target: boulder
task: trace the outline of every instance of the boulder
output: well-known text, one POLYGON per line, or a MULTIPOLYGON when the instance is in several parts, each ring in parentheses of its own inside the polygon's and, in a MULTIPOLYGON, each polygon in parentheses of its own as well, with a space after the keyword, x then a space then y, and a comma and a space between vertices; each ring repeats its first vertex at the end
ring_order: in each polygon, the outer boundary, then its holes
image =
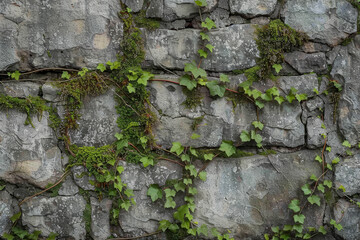
POLYGON ((327 72, 327 64, 326 57, 325 53, 320 52, 318 53, 307 53, 296 51, 295 52, 287 53, 284 54, 284 60, 292 67, 301 74, 303 74, 313 72, 320 74, 323 74, 327 72))
POLYGON ((94 240, 104 240, 108 239, 111 235, 109 218, 112 205, 112 201, 109 199, 104 199, 100 201, 96 198, 92 197, 90 198, 91 208, 91 235, 94 240))
POLYGON ((336 234, 344 239, 349 240, 355 240, 360 238, 360 232, 358 226, 359 226, 360 216, 360 210, 357 206, 350 203, 343 199, 340 199, 336 204, 334 208, 334 213, 336 222, 341 224, 343 228, 341 231, 335 230, 336 234))
POLYGON ((1 211, 0 218, 0 236, 2 236, 2 235, 10 230, 12 226, 12 222, 10 219, 15 213, 14 209, 12 205, 13 200, 11 195, 5 190, 1 190, 3 191, 0 191, 0 213, 1 211))
POLYGON ((342 161, 336 166, 335 175, 335 185, 337 190, 341 185, 345 188, 345 192, 340 194, 345 194, 350 196, 356 194, 360 193, 360 155, 355 155, 355 156, 347 158, 342 161))
POLYGON ((236 0, 229 0, 229 4, 231 13, 234 14, 239 14, 245 17, 250 18, 258 16, 265 16, 263 15, 269 16, 275 9, 277 2, 277 0, 240 0, 242 1, 236 0))

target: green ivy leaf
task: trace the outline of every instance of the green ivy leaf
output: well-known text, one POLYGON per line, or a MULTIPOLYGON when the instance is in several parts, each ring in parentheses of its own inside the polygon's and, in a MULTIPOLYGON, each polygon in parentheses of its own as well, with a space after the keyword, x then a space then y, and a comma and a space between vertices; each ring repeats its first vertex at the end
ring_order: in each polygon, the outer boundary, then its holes
POLYGON ((176 191, 168 188, 164 190, 166 197, 166 198, 171 197, 175 197, 176 193, 176 191))
MULTIPOLYGON (((210 44, 208 44, 205 46, 208 50, 209 49, 210 52, 213 52, 214 46, 210 44)), ((220 77, 221 79, 221 74, 220 77)))
POLYGON ((346 190, 344 186, 342 185, 337 189, 344 191, 342 192, 346 192, 346 190))
POLYGON ((284 231, 291 231, 292 229, 292 225, 284 225, 283 230, 284 231))
POLYGON ((190 172, 190 175, 196 177, 197 175, 197 171, 194 165, 186 165, 185 168, 187 170, 190 172))
POLYGON ((340 162, 340 161, 339 157, 336 157, 336 158, 332 160, 332 164, 336 164, 340 162))
POLYGON ((274 227, 271 227, 272 232, 277 233, 279 233, 280 230, 278 226, 274 227))
POLYGON ((131 205, 130 201, 128 200, 126 200, 121 203, 121 208, 126 210, 127 211, 128 211, 131 205))
POLYGON ((305 94, 296 94, 295 96, 299 103, 300 102, 306 100, 307 100, 307 95, 305 94))
POLYGON ((333 219, 331 219, 330 224, 334 226, 338 231, 342 230, 343 228, 341 224, 337 224, 335 220, 333 219))
POLYGON ((209 35, 205 33, 201 32, 200 35, 203 41, 204 40, 210 41, 209 35))
POLYGON ((315 158, 315 160, 319 162, 320 163, 322 163, 323 160, 322 159, 318 154, 315 158))
POLYGON ((332 182, 329 180, 325 180, 323 184, 329 188, 329 190, 332 186, 332 182))
POLYGON ((329 145, 327 148, 326 146, 326 151, 331 152, 332 149, 329 145))
POLYGON ((22 229, 17 227, 14 227, 11 229, 13 233, 21 239, 24 239, 26 235, 27 237, 28 233, 28 232, 22 229))
POLYGON ((169 230, 173 232, 176 232, 179 228, 180 227, 176 224, 172 224, 169 226, 169 230))
POLYGON ((190 146, 189 150, 192 155, 198 157, 197 151, 191 147, 190 146))
POLYGON ((201 7, 207 6, 207 4, 206 0, 197 0, 195 1, 196 5, 199 5, 197 6, 201 7))
POLYGON ((170 227, 171 223, 167 220, 161 220, 159 223, 158 231, 159 230, 160 230, 164 232, 170 227))
POLYGON ((61 78, 69 80, 67 79, 70 79, 71 76, 70 75, 67 71, 63 71, 61 78))
POLYGON ((301 188, 305 195, 310 195, 312 191, 311 190, 309 184, 306 184, 301 187, 301 188))
POLYGON ((259 121, 253 121, 252 124, 255 128, 257 128, 261 130, 263 130, 264 125, 259 121))
POLYGON ((251 137, 248 131, 244 130, 241 132, 241 133, 240 137, 242 141, 243 142, 247 142, 251 141, 251 137))
POLYGON ((196 195, 198 193, 196 188, 192 187, 189 187, 189 191, 188 189, 189 194, 196 195))
POLYGON ((320 226, 318 232, 323 233, 321 234, 326 235, 327 233, 326 228, 325 230, 324 226, 320 226))
POLYGON ((180 191, 185 192, 186 185, 182 182, 179 182, 175 184, 174 183, 174 187, 177 192, 180 191))
POLYGON ((164 207, 167 208, 173 208, 173 210, 176 206, 176 203, 173 199, 172 197, 167 197, 166 200, 164 207))
POLYGON ((199 174, 199 178, 203 181, 206 181, 207 177, 207 173, 205 171, 201 171, 199 174))
POLYGON ((208 53, 201 49, 199 49, 198 52, 200 56, 200 57, 207 58, 208 54, 208 53))
POLYGON ((21 212, 19 212, 15 214, 11 217, 10 216, 10 220, 13 222, 11 223, 15 223, 21 216, 21 212))
POLYGON ((186 177, 183 181, 185 185, 193 184, 192 183, 192 179, 186 179, 186 177))
POLYGON ((252 139, 254 139, 256 143, 261 145, 262 140, 262 136, 259 134, 255 134, 254 138, 252 139))
POLYGON ((317 188, 317 189, 323 193, 325 193, 325 188, 323 184, 319 184, 317 188))
POLYGON ((146 157, 142 157, 140 160, 140 162, 142 162, 144 167, 146 168, 146 167, 150 165, 153 166, 154 166, 154 162, 152 158, 146 157))
POLYGON ((199 138, 201 136, 195 133, 193 133, 191 137, 191 139, 193 139, 194 140, 199 138))
POLYGON ((310 176, 310 180, 317 181, 318 178, 313 174, 310 176))
POLYGON ((180 82, 179 81, 180 85, 185 86, 186 86, 188 90, 192 91, 197 85, 197 83, 194 79, 193 81, 189 75, 185 75, 179 78, 180 82))
POLYGON ((190 159, 189 155, 185 154, 184 154, 181 156, 181 160, 184 162, 190 162, 190 159))
POLYGON ((230 81, 227 75, 223 74, 220 74, 220 81, 222 82, 226 82, 224 83, 229 82, 230 82, 230 81))
POLYGON ((58 235, 59 234, 55 233, 51 232, 46 240, 56 240, 56 238, 58 235))
POLYGON ((82 71, 79 71, 78 74, 79 75, 83 77, 84 75, 85 77, 85 75, 88 71, 88 69, 86 68, 82 68, 82 71))
POLYGON ((104 64, 100 63, 99 65, 98 63, 97 69, 101 71, 102 72, 104 72, 106 70, 106 66, 104 64))
POLYGON ((296 213, 300 211, 300 206, 299 208, 300 201, 297 199, 293 199, 289 205, 288 206, 289 209, 294 211, 296 213))
POLYGON ((207 82, 206 86, 207 86, 210 91, 210 95, 212 96, 216 96, 223 97, 226 89, 225 88, 224 86, 220 86, 217 81, 214 80, 214 81, 207 82))
POLYGON ((332 171, 333 169, 331 164, 326 164, 326 168, 327 168, 332 171))
POLYGON ((272 67, 275 69, 276 73, 278 73, 284 68, 280 65, 282 64, 274 64, 272 67))
POLYGON ((127 87, 128 92, 131 93, 135 93, 136 91, 136 90, 130 82, 127 87))
POLYGON ((156 184, 151 184, 147 192, 147 196, 150 196, 152 200, 152 202, 154 202, 159 199, 161 199, 163 195, 162 191, 158 185, 156 184))
POLYGON ((207 154, 204 154, 204 159, 210 161, 214 158, 215 155, 211 153, 207 154))
POLYGON ((177 210, 173 215, 175 220, 177 220, 183 223, 185 220, 185 215, 191 214, 190 213, 189 208, 187 204, 183 204, 185 205, 180 206, 177 210))
POLYGON ((171 147, 170 152, 174 152, 178 155, 179 155, 184 151, 184 147, 182 146, 180 142, 173 142, 172 145, 173 143, 172 149, 171 147))
POLYGON ((137 80, 138 84, 143 84, 141 85, 147 86, 147 81, 153 77, 154 75, 148 72, 144 71, 143 72, 140 78, 137 80))
POLYGON ((207 17, 203 23, 202 21, 202 27, 203 27, 209 30, 209 32, 212 28, 216 28, 216 24, 209 18, 207 17))
POLYGON ((133 190, 131 189, 126 189, 124 192, 124 194, 128 197, 134 196, 133 190))
POLYGON ((264 105, 261 101, 256 100, 255 103, 256 106, 260 109, 261 109, 265 106, 264 105))
POLYGON ((295 98, 295 96, 293 95, 287 95, 286 98, 289 103, 293 103, 292 102, 295 98))
POLYGON ((350 143, 348 143, 350 142, 346 140, 341 144, 344 146, 350 148, 352 147, 350 143))
POLYGON ((225 152, 228 157, 229 157, 235 153, 236 153, 236 148, 234 147, 232 142, 230 141, 222 141, 222 143, 219 149, 221 151, 225 152))
POLYGON ((208 228, 206 224, 202 224, 201 227, 200 226, 197 230, 198 235, 203 234, 204 236, 208 236, 208 228))
POLYGON ((303 225, 297 224, 296 223, 293 227, 293 230, 295 230, 299 233, 302 233, 303 229, 303 225))
POLYGON ((198 68, 196 64, 194 63, 196 62, 191 62, 193 63, 186 63, 185 66, 184 71, 186 72, 190 72, 195 77, 193 78, 203 77, 201 78, 206 78, 207 76, 206 71, 200 68, 198 68))
POLYGON ((284 102, 284 98, 281 96, 276 97, 274 98, 278 103, 280 105, 284 102))
POLYGON ((320 197, 319 197, 316 195, 311 195, 313 196, 309 196, 307 199, 312 205, 315 204, 319 206, 320 206, 320 197))
POLYGON ((263 93, 260 91, 256 89, 255 89, 251 91, 251 94, 252 96, 255 100, 260 97, 263 93))
POLYGON ((272 101, 273 97, 272 99, 272 95, 267 92, 263 94, 262 93, 261 97, 263 100, 268 101, 272 101))
POLYGON ((303 224, 305 219, 305 216, 302 214, 297 214, 299 215, 294 215, 293 219, 294 217, 294 222, 297 223, 303 224))
POLYGON ((0 191, 2 191, 6 186, 7 185, 0 185, 0 191))
POLYGON ((197 229, 195 228, 190 228, 192 229, 188 229, 187 232, 188 233, 191 235, 195 236, 197 232, 197 229))
POLYGON ((215 237, 219 236, 220 235, 221 235, 219 231, 218 233, 218 230, 214 227, 212 228, 211 229, 211 234, 215 237))
POLYGON ((308 233, 304 235, 303 238, 304 239, 310 239, 311 237, 312 236, 308 233))

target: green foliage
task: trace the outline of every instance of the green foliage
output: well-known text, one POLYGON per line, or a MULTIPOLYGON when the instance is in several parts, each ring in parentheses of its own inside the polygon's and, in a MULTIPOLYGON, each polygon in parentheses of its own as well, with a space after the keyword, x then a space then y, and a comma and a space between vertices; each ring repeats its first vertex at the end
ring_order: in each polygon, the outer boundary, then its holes
POLYGON ((154 202, 159 199, 162 199, 163 195, 163 193, 160 187, 156 184, 151 184, 147 192, 147 195, 150 196, 152 201, 154 202))
POLYGON ((19 80, 19 79, 21 75, 21 74, 17 69, 16 71, 11 73, 12 72, 8 72, 8 76, 13 79, 18 80, 19 80))
POLYGON ((225 152, 228 157, 229 157, 235 153, 236 153, 236 149, 233 145, 233 142, 229 141, 222 141, 221 145, 219 149, 221 151, 225 152))
POLYGON ((160 24, 159 21, 153 19, 147 18, 146 17, 146 12, 145 10, 141 10, 138 14, 138 15, 134 17, 134 22, 137 27, 141 28, 145 28, 149 30, 154 30, 158 28, 159 28, 160 24))

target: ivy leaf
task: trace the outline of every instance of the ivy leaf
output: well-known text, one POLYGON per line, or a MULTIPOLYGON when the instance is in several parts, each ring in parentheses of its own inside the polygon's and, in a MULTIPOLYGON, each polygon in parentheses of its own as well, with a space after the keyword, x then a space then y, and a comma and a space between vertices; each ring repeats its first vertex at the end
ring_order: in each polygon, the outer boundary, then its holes
POLYGON ((274 64, 272 67, 275 69, 276 73, 278 73, 284 68, 280 65, 282 64, 274 64))
POLYGON ((253 121, 252 124, 255 128, 257 128, 261 130, 263 130, 264 125, 259 121, 253 121))
POLYGON ((340 161, 339 157, 336 157, 336 158, 332 160, 332 164, 336 164, 340 162, 340 161))
POLYGON ((305 216, 302 214, 298 214, 300 215, 294 215, 294 221, 295 223, 299 223, 303 224, 305 219, 305 216))
POLYGON ((198 157, 197 151, 191 147, 190 146, 189 150, 192 155, 198 157))
POLYGON ((303 238, 304 239, 310 239, 311 237, 312 236, 308 233, 304 235, 303 238))
POLYGON ((191 235, 195 236, 197 232, 197 229, 195 228, 191 228, 189 229, 188 229, 187 233, 189 233, 191 235))
POLYGON ((300 206, 299 208, 300 201, 297 199, 293 199, 289 205, 288 206, 289 209, 294 211, 296 213, 300 211, 300 206))
POLYGON ((323 184, 329 188, 329 190, 332 186, 332 182, 329 180, 325 180, 323 184))
POLYGON ((203 23, 202 21, 202 27, 203 27, 209 30, 209 32, 212 28, 216 28, 216 24, 209 18, 207 17, 203 23))
POLYGON ((83 77, 84 75, 85 77, 85 75, 88 71, 88 69, 86 68, 82 68, 82 71, 79 71, 78 74, 79 75, 83 77))
POLYGON ((127 211, 128 211, 131 205, 130 201, 128 200, 126 200, 121 203, 121 208, 126 210, 127 211))
POLYGON ((194 165, 186 165, 185 168, 187 170, 190 172, 190 175, 196 177, 197 175, 197 171, 194 165))
POLYGON ((150 165, 153 166, 154 166, 154 162, 152 158, 146 157, 142 157, 140 160, 140 162, 142 162, 144 167, 146 168, 146 167, 150 165))
POLYGON ((169 226, 169 230, 173 232, 176 232, 179 228, 177 224, 172 224, 169 226))
POLYGON ((153 77, 154 75, 148 72, 144 71, 143 72, 140 78, 137 80, 138 84, 143 84, 141 85, 147 86, 147 81, 153 77))
POLYGON ((204 159, 210 161, 214 158, 215 155, 211 153, 207 154, 204 154, 204 159))
POLYGON ((15 214, 11 217, 10 216, 10 220, 13 222, 11 223, 15 223, 21 216, 21 212, 19 212, 15 214))
POLYGON ((264 106, 265 105, 261 102, 257 100, 256 99, 255 104, 256 106, 260 108, 258 109, 262 109, 264 106))
MULTIPOLYGON (((208 50, 209 49, 210 52, 213 52, 214 46, 210 44, 208 44, 205 46, 208 50)), ((221 75, 220 74, 220 76, 221 76, 221 75)))
POLYGON ((201 7, 207 6, 207 4, 206 0, 197 0, 195 1, 196 5, 199 5, 197 6, 201 7))
POLYGON ((127 87, 129 93, 135 93, 136 91, 136 90, 130 82, 127 87))
POLYGON ((9 75, 12 79, 19 80, 19 78, 21 74, 17 69, 16 71, 12 73, 10 72, 8 72, 8 77, 9 75))
POLYGON ((315 160, 319 162, 320 163, 322 163, 323 160, 322 159, 318 154, 315 158, 315 160))
POLYGON ((197 230, 198 235, 203 234, 204 236, 208 236, 208 228, 206 224, 202 224, 201 227, 200 226, 197 230))
POLYGON ((320 206, 320 197, 319 197, 316 195, 311 195, 313 196, 309 196, 307 199, 312 205, 315 204, 319 206, 320 206))
POLYGON ((173 213, 174 219, 175 219, 181 222, 183 222, 186 220, 184 219, 186 214, 190 214, 189 208, 187 204, 183 204, 185 205, 180 206, 174 214, 173 213))
POLYGON ((46 240, 56 240, 56 238, 58 235, 59 234, 55 233, 51 232, 46 240))
POLYGON ((207 58, 208 54, 208 53, 201 49, 199 49, 198 52, 200 56, 200 57, 207 58))
POLYGON ((183 181, 185 185, 193 184, 192 183, 192 179, 186 179, 186 177, 183 181))
POLYGON ((191 139, 195 139, 194 140, 199 138, 201 136, 195 133, 193 133, 191 137, 191 139))
POLYGON ((163 195, 162 191, 158 185, 156 184, 151 184, 147 192, 147 196, 150 196, 152 200, 152 202, 154 202, 159 199, 161 199, 163 195))
POLYGON ((302 233, 303 229, 303 225, 297 224, 296 223, 293 227, 293 230, 295 230, 299 233, 302 233))
POLYGON ((185 75, 179 78, 180 82, 179 81, 180 85, 185 86, 186 86, 188 90, 192 91, 197 85, 197 83, 194 79, 193 81, 189 75, 185 75))
POLYGON ((280 230, 278 226, 274 227, 271 227, 272 232, 277 233, 279 233, 280 230))
POLYGON ((252 90, 251 93, 252 97, 256 100, 258 98, 262 95, 262 92, 256 89, 252 90))
POLYGON ((317 177, 313 174, 310 176, 310 180, 317 181, 317 177))
POLYGON ((267 93, 262 94, 261 97, 263 100, 267 101, 271 101, 272 99, 272 95, 267 92, 267 93))
POLYGON ((185 154, 181 156, 181 160, 184 162, 190 162, 190 158, 189 155, 185 154))
POLYGON ((301 188, 305 195, 310 195, 312 191, 311 190, 309 184, 306 184, 301 187, 301 188))
POLYGON ((171 149, 170 148, 170 152, 174 152, 178 155, 179 155, 184 151, 184 147, 182 146, 180 142, 173 142, 173 145, 171 149))
POLYGON ((325 188, 323 184, 319 184, 317 188, 317 189, 323 193, 325 192, 325 188))
POLYGON ((341 144, 346 147, 351 148, 351 143, 350 145, 349 141, 346 140, 341 144))
POLYGON ((337 224, 335 220, 333 219, 331 219, 330 224, 334 226, 338 231, 342 230, 343 228, 341 224, 337 224))
POLYGON ((159 230, 160 230, 164 232, 168 229, 171 224, 168 220, 161 220, 159 223, 158 231, 159 230))
POLYGON ((199 178, 203 181, 206 181, 207 177, 207 173, 205 171, 201 171, 199 174, 199 178))
POLYGON ((126 189, 124 192, 124 194, 128 197, 134 196, 133 190, 131 189, 126 189))
POLYGON ((207 76, 206 71, 202 69, 197 67, 195 63, 196 62, 191 62, 193 63, 186 63, 185 66, 184 71, 187 72, 191 72, 194 77, 194 78, 203 77, 201 78, 206 78, 207 76))
POLYGON ((255 134, 254 138, 253 138, 257 144, 261 144, 262 140, 262 136, 259 134, 255 134))
POLYGON ((176 206, 176 203, 173 199, 172 197, 167 197, 166 200, 164 207, 167 208, 173 208, 173 210, 176 206))
POLYGON ((327 233, 326 228, 325 230, 324 226, 320 226, 318 232, 323 233, 321 234, 326 235, 327 233))
POLYGON ((289 103, 293 103, 292 102, 295 98, 295 96, 293 95, 287 95, 286 98, 289 103))
POLYGON ((244 130, 241 132, 241 133, 240 137, 242 141, 243 142, 247 142, 251 141, 251 137, 248 131, 244 130))
POLYGON ((326 146, 326 151, 331 152, 332 149, 329 145, 327 148, 326 146))
POLYGON ((203 41, 204 40, 210 41, 209 35, 208 35, 205 33, 201 32, 200 35, 203 41))
POLYGON ((101 71, 102 72, 104 72, 106 70, 106 66, 104 64, 100 63, 99 65, 98 63, 97 69, 101 71))
POLYGON ((299 103, 300 102, 306 100, 307 100, 307 95, 305 94, 296 94, 295 96, 299 103))
POLYGON ((284 98, 282 96, 278 96, 274 98, 278 103, 280 105, 284 102, 284 98))
POLYGON ((228 157, 229 157, 235 153, 236 153, 236 148, 234 147, 232 142, 230 141, 222 141, 222 143, 219 149, 221 151, 225 152, 228 157))
POLYGON ((218 230, 214 227, 212 228, 211 229, 211 234, 215 237, 219 236, 220 235, 221 235, 219 231, 218 233, 218 230))
POLYGON ((0 191, 2 191, 6 186, 7 185, 0 185, 0 191))
POLYGON ((15 237, 14 236, 9 234, 5 232, 2 236, 4 239, 9 240, 14 240, 15 237))
POLYGON ((176 191, 168 188, 164 190, 166 197, 166 198, 171 197, 175 197, 176 193, 176 191))
POLYGON ((326 168, 327 168, 332 171, 333 169, 331 164, 326 164, 326 168))
POLYGON ((230 82, 230 81, 227 75, 223 74, 220 74, 220 81, 223 82, 230 82))
POLYGON ((337 189, 344 191, 342 192, 346 192, 346 190, 344 186, 342 185, 337 189))
POLYGON ((214 81, 207 82, 206 86, 207 86, 210 91, 210 95, 212 96, 216 96, 223 97, 226 89, 225 88, 225 87, 219 85, 217 81, 214 80, 214 81))
POLYGON ((192 187, 189 187, 189 191, 188 189, 189 194, 196 195, 198 193, 196 188, 192 187))
POLYGON ((117 169, 118 174, 120 174, 124 171, 124 167, 122 166, 117 166, 116 171, 117 169))
POLYGON ((174 183, 174 187, 177 192, 180 191, 185 192, 185 188, 186 186, 183 182, 179 182, 175 184, 174 183))
POLYGON ((69 80, 67 79, 70 79, 71 76, 70 75, 67 71, 63 71, 61 78, 69 80))
POLYGON ((291 231, 292 229, 292 225, 286 225, 283 227, 283 231, 291 231))

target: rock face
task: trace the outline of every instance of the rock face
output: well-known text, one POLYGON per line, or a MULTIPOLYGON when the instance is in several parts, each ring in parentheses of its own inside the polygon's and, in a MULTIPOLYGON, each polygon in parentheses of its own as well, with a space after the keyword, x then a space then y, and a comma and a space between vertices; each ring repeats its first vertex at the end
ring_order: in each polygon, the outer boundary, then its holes
POLYGON ((77 240, 85 239, 86 234, 85 227, 85 223, 83 219, 83 212, 85 209, 86 202, 81 196, 77 195, 73 196, 60 196, 52 198, 36 197, 29 201, 24 203, 21 207, 22 211, 22 222, 32 230, 40 230, 43 235, 47 236, 52 232, 57 233, 61 236, 67 237, 71 237, 77 240))
MULTIPOLYGON (((312 160, 315 156, 315 152, 309 151, 302 151, 298 153, 248 157, 239 159, 218 159, 208 165, 207 170, 208 176, 206 182, 197 183, 197 188, 199 193, 196 197, 196 202, 197 210, 195 216, 196 220, 200 223, 205 223, 211 226, 215 226, 221 229, 228 229, 241 239, 252 239, 261 238, 256 233, 262 231, 269 226, 280 224, 285 220, 292 217, 287 207, 291 199, 297 196, 297 191, 312 173, 317 174, 321 171, 318 165, 312 160)), ((319 208, 313 212, 312 226, 321 225, 324 209, 319 208)))
POLYGON ((325 53, 319 52, 321 53, 315 53, 307 54, 302 52, 294 51, 296 52, 288 53, 284 54, 284 58, 286 62, 301 74, 313 72, 321 74, 322 73, 326 73, 327 69, 326 58, 325 53))
POLYGON ((350 203, 342 199, 336 203, 334 210, 335 219, 337 222, 341 221, 341 224, 344 230, 338 231, 336 229, 336 233, 343 238, 346 239, 352 240, 359 239, 360 235, 359 228, 358 230, 358 226, 360 219, 360 211, 358 207, 350 204, 350 203))
POLYGON ((258 0, 253 1, 249 0, 229 0, 230 9, 231 13, 239 14, 244 16, 247 17, 253 17, 263 15, 270 15, 275 9, 276 3, 277 5, 277 0, 262 0, 264 1, 258 0))
POLYGON ((0 236, 2 236, 2 235, 10 230, 12 226, 12 223, 9 218, 15 214, 12 204, 13 199, 12 198, 10 194, 5 190, 2 191, 0 191, 0 213, 1 211, 0 218, 0 236))
POLYGON ((99 202, 96 198, 91 197, 90 201, 91 201, 92 210, 91 215, 91 234, 94 240, 105 240, 111 235, 109 219, 110 210, 112 205, 112 201, 108 199, 103 199, 103 200, 99 202))
POLYGON ((345 188, 345 190, 344 194, 351 196, 352 195, 360 193, 360 177, 359 179, 360 173, 360 155, 355 155, 355 156, 344 160, 344 162, 341 162, 339 166, 337 166, 335 173, 335 183, 338 189, 342 184, 345 188))
POLYGON ((297 30, 305 32, 310 38, 310 39, 328 44, 333 46, 338 44, 350 34, 357 32, 357 18, 358 12, 347 0, 315 0, 317 1, 309 0, 288 0, 286 3, 282 12, 282 16, 284 17, 285 23, 297 30))

